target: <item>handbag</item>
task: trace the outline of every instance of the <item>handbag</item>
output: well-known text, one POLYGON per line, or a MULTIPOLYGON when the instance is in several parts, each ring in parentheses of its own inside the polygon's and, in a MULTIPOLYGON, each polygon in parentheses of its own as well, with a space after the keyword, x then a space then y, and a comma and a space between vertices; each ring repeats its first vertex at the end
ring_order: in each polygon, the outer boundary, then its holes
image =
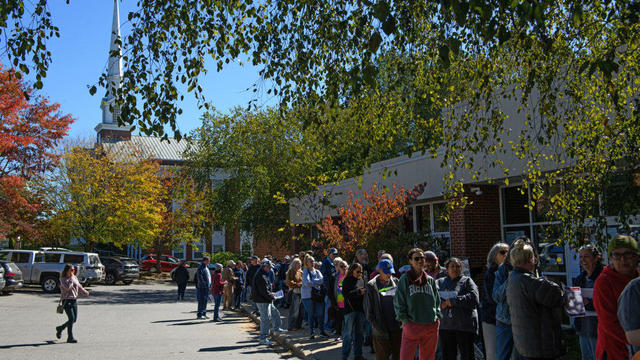
MULTIPOLYGON (((311 298, 313 302, 318 303, 324 303, 324 299, 326 294, 326 291, 322 285, 319 289, 315 287, 312 287, 311 292, 311 298)), ((309 278, 312 279, 311 272, 308 272, 309 278)))
POLYGON ((61 297, 57 306, 56 311, 59 314, 63 314, 64 310, 63 300, 61 297))

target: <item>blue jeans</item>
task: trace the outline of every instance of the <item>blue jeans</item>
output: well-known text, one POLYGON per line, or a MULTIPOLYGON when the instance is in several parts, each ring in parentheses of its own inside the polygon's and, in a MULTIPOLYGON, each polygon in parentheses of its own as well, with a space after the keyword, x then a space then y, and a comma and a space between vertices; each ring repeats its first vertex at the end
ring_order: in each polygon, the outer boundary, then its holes
POLYGON ((197 288, 197 298, 198 302, 197 317, 202 317, 206 315, 206 309, 208 298, 209 293, 209 289, 207 288, 197 288))
POLYGON ((276 307, 271 303, 257 303, 257 306, 260 313, 260 334, 259 336, 260 340, 264 340, 269 334, 269 329, 273 329, 275 332, 281 328, 281 319, 280 314, 276 307))
POLYGON ((365 324, 366 320, 363 312, 359 311, 352 311, 352 312, 344 315, 344 320, 342 338, 343 338, 342 349, 342 358, 348 358, 352 347, 352 342, 354 343, 353 347, 354 357, 361 357, 364 338, 365 324))
POLYGON ((60 332, 66 328, 67 330, 68 339, 74 339, 73 332, 73 325, 77 320, 78 310, 77 305, 77 301, 74 299, 64 299, 63 302, 63 308, 67 316, 68 320, 64 324, 57 328, 57 330, 60 329, 60 332))
POLYGON ((513 336, 512 330, 510 326, 499 322, 496 322, 496 348, 496 360, 507 360, 511 359, 513 348, 514 347, 513 336))
POLYGON ((326 294, 324 301, 324 314, 323 318, 324 322, 324 327, 327 329, 331 329, 333 324, 332 325, 332 321, 329 320, 328 316, 329 308, 331 307, 331 303, 329 298, 326 294))
POLYGON ((323 319, 324 307, 324 303, 313 302, 311 298, 302 300, 307 315, 308 325, 309 323, 310 334, 314 335, 314 325, 317 325, 321 332, 324 332, 324 324, 323 319))
POLYGON ((214 312, 213 319, 215 320, 219 320, 219 310, 220 304, 222 300, 223 295, 221 294, 215 294, 213 295, 214 301, 214 312))
POLYGON ((251 286, 247 286, 246 289, 246 297, 251 306, 252 312, 256 312, 259 310, 256 303, 253 301, 252 296, 252 288, 251 286))
POLYGON ((241 303, 243 290, 245 290, 241 287, 236 287, 234 293, 234 298, 232 306, 236 308, 239 308, 241 303))
POLYGON ((595 353, 597 338, 583 336, 579 336, 580 348, 581 348, 582 360, 595 360, 595 353))

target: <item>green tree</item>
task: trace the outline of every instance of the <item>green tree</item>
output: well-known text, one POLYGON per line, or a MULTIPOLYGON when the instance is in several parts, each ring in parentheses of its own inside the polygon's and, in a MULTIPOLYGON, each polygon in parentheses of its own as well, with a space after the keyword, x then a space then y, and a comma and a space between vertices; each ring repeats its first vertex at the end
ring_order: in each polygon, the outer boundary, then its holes
POLYGON ((213 210, 215 219, 221 225, 225 225, 229 231, 241 229, 252 230, 258 227, 278 228, 284 226, 288 217, 288 204, 283 200, 312 190, 308 183, 317 171, 314 156, 304 145, 301 126, 287 117, 281 117, 277 110, 253 111, 236 108, 229 114, 210 113, 203 116, 203 125, 192 133, 195 146, 190 146, 186 153, 189 172, 201 187, 213 186, 213 190, 207 200, 207 207, 213 210))

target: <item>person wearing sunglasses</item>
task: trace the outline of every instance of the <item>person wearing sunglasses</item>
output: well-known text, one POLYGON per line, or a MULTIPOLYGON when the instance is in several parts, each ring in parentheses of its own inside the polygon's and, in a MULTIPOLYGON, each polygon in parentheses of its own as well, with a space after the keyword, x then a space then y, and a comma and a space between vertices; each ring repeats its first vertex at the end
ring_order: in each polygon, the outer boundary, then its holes
POLYGON ((362 352, 366 319, 364 313, 363 302, 365 291, 365 283, 363 277, 363 267, 357 262, 349 266, 346 277, 344 278, 342 291, 345 299, 343 332, 342 335, 343 340, 342 347, 342 358, 347 360, 353 346, 354 359, 357 360, 363 359, 362 352))
POLYGON ((495 273, 500 265, 504 262, 508 254, 509 246, 505 243, 498 242, 492 247, 487 256, 487 268, 484 279, 481 303, 481 314, 483 335, 485 347, 486 360, 496 360, 496 355, 496 303, 491 296, 493 289, 495 278, 495 273))
MULTIPOLYGON (((583 245, 579 250, 579 260, 582 270, 579 276, 573 279, 573 285, 582 289, 592 289, 603 268, 600 252, 593 244, 583 245)), ((573 317, 573 326, 579 337, 580 347, 581 348, 582 360, 594 360, 597 340, 597 332, 598 320, 597 316, 573 317)), ((592 297, 587 297, 583 295, 583 300, 586 311, 594 313, 595 311, 593 304, 592 297)))
POLYGON ((425 271, 432 277, 436 280, 447 276, 447 271, 445 267, 440 266, 438 256, 432 251, 426 251, 424 255, 425 257, 425 271))
POLYGON ((598 335, 596 349, 596 359, 628 359, 630 356, 624 331, 617 315, 618 311, 618 300, 626 285, 639 275, 638 269, 638 246, 636 241, 633 237, 626 235, 618 235, 609 242, 608 253, 610 261, 609 265, 605 267, 600 275, 596 280, 593 293, 593 302, 598 318, 598 335))
POLYGON ((401 322, 403 327, 400 354, 400 360, 409 360, 413 359, 419 344, 419 360, 434 360, 438 341, 439 322, 442 316, 440 309, 440 298, 435 281, 424 269, 424 263, 425 257, 422 249, 415 248, 408 251, 408 257, 411 268, 408 272, 402 275, 399 281, 394 299, 394 308, 397 320, 401 322))

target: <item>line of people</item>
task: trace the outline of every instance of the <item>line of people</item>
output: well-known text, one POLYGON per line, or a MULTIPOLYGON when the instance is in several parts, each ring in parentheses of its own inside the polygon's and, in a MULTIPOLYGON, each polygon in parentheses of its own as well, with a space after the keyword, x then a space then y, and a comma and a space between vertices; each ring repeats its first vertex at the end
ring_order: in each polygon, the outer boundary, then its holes
MULTIPOLYGON (((227 307, 236 306, 245 298, 261 318, 260 343, 269 345, 268 334, 302 329, 306 324, 310 339, 329 338, 342 342, 342 358, 363 359, 363 348, 370 345, 377 359, 475 359, 477 349, 474 345, 480 334, 486 359, 559 359, 567 351, 561 334, 566 296, 563 288, 541 276, 538 254, 528 237, 520 237, 510 245, 503 243, 494 244, 487 257, 487 267, 481 292, 472 278, 462 274, 462 260, 451 257, 441 267, 436 253, 416 248, 407 253, 407 264, 396 271, 392 255, 379 251, 377 265, 372 269, 369 265, 366 250, 360 249, 350 264, 339 257, 336 249, 330 248, 322 262, 316 262, 311 252, 300 253, 276 265, 266 256, 258 265, 258 257, 252 257, 246 270, 231 261, 224 270, 219 266, 211 280, 207 278, 208 271, 198 271, 198 318, 206 317, 206 296, 210 291, 214 296, 214 321, 219 320, 218 308, 224 294, 230 291, 238 296, 227 307), (287 329, 282 328, 281 315, 276 304, 288 308, 287 329), (228 290, 230 281, 237 283, 240 278, 245 287, 228 290)), ((638 277, 638 245, 631 236, 619 235, 608 244, 609 265, 603 266, 601 254, 594 245, 586 245, 579 250, 582 273, 572 284, 586 291, 593 287, 593 301, 585 297, 586 316, 571 319, 579 339, 583 359, 616 360, 629 359, 638 349, 632 346, 640 344, 640 313, 634 311, 640 298, 640 281, 638 277)), ((201 269, 208 268, 208 259, 204 260, 201 269)))

